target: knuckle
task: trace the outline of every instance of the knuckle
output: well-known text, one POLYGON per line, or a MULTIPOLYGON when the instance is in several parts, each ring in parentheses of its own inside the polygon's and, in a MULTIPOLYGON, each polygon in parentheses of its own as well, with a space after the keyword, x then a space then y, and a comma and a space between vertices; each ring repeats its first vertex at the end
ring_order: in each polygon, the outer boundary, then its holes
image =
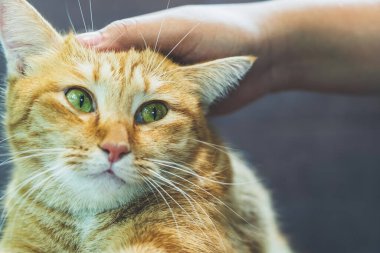
POLYGON ((133 29, 136 25, 136 20, 134 19, 123 19, 125 20, 120 20, 114 21, 105 28, 105 32, 108 33, 126 33, 133 29))
POLYGON ((135 29, 136 25, 136 20, 134 19, 123 19, 125 20, 120 20, 114 21, 104 28, 101 32, 103 36, 107 40, 112 40, 112 43, 114 47, 121 47, 123 43, 121 43, 126 37, 130 36, 132 30, 135 29))

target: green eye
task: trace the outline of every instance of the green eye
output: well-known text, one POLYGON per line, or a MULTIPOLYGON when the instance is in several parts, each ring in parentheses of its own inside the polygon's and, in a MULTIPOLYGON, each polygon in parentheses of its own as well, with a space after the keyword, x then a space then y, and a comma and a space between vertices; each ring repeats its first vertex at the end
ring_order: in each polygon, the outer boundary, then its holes
POLYGON ((142 124, 150 123, 156 121, 160 120, 165 117, 168 111, 168 109, 164 103, 160 102, 153 102, 143 105, 136 115, 135 119, 137 123, 142 124))
POLYGON ((69 102, 78 110, 82 112, 88 113, 93 111, 94 109, 93 103, 91 97, 88 93, 83 90, 73 88, 75 89, 71 89, 66 93, 66 97, 69 102))

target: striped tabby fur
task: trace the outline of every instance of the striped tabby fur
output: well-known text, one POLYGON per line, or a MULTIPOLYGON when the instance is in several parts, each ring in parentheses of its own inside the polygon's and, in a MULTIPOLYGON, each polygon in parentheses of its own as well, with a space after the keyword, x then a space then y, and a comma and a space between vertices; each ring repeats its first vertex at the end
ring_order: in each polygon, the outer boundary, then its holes
POLYGON ((250 56, 234 57, 188 66, 181 66, 151 50, 119 52, 100 52, 80 46, 73 35, 61 36, 25 0, 0 0, 0 19, 1 38, 8 64, 8 86, 6 96, 5 126, 14 165, 11 180, 7 188, 5 204, 6 218, 0 245, 0 251, 6 253, 41 252, 113 252, 118 253, 223 252, 284 253, 291 251, 278 231, 268 193, 251 171, 237 155, 228 150, 208 126, 205 114, 210 103, 224 94, 248 71, 254 61, 250 56), (103 173, 108 164, 107 156, 98 146, 106 137, 127 143, 132 151, 115 164, 116 176, 103 173), (140 125, 135 123, 134 116, 139 107, 147 101, 165 101, 170 111, 163 119, 149 124, 140 125), (64 92, 71 87, 80 87, 89 91, 96 102, 96 110, 90 113, 80 113, 68 103, 64 92))

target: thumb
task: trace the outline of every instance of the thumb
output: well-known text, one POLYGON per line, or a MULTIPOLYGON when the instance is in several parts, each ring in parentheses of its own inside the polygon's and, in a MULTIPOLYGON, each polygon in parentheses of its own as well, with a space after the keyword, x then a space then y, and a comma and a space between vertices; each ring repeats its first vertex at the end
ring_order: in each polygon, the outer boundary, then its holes
POLYGON ((147 47, 151 48, 165 54, 171 53, 171 57, 176 57, 187 61, 191 54, 192 48, 196 46, 195 39, 186 38, 190 33, 195 36, 192 32, 197 25, 191 20, 182 17, 183 9, 178 9, 174 8, 169 10, 116 21, 108 25, 104 28, 98 31, 77 35, 77 40, 82 44, 86 46, 105 51, 110 50, 117 50, 115 51, 127 50, 133 47, 139 49, 143 49, 147 47))
POLYGON ((108 25, 102 29, 94 32, 84 33, 76 36, 77 40, 82 44, 89 47, 93 47, 102 50, 120 50, 127 49, 133 46, 139 48, 145 47, 144 39, 142 34, 137 27, 137 23, 136 19, 125 19, 123 20, 116 21, 108 25))
POLYGON ((132 47, 139 49, 142 49, 148 47, 158 49, 163 53, 168 53, 183 35, 183 29, 186 31, 186 25, 178 26, 178 21, 164 13, 154 13, 137 17, 120 20, 113 22, 101 30, 94 32, 86 33, 76 36, 79 42, 86 46, 93 47, 100 50, 114 50, 118 51, 122 50, 126 50, 132 47))

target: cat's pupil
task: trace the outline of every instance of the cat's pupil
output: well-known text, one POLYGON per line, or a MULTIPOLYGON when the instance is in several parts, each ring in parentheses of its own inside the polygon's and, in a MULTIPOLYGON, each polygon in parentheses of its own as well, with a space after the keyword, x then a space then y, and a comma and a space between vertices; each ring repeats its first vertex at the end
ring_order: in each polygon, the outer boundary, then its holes
POLYGON ((157 108, 155 107, 153 107, 152 114, 154 120, 156 120, 157 116, 157 108))
POLYGON ((84 103, 85 98, 83 94, 81 96, 80 94, 80 98, 79 105, 81 109, 84 103))

